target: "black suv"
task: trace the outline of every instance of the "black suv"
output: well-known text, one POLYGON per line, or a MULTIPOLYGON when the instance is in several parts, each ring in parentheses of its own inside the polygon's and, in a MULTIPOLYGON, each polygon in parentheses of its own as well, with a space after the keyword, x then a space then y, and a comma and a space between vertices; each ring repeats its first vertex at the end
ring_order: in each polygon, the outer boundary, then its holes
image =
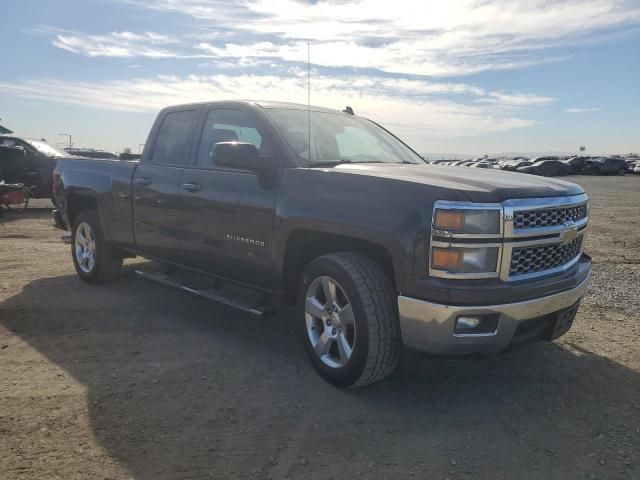
POLYGON ((57 159, 66 158, 72 156, 64 151, 52 146, 45 141, 10 135, 0 135, 0 181, 4 180, 7 183, 23 183, 30 188, 31 196, 37 198, 52 198, 52 175, 57 159))
POLYGON ((584 172, 589 174, 598 175, 617 175, 624 176, 628 171, 628 167, 626 161, 620 158, 601 157, 597 158, 591 158, 585 162, 584 172))

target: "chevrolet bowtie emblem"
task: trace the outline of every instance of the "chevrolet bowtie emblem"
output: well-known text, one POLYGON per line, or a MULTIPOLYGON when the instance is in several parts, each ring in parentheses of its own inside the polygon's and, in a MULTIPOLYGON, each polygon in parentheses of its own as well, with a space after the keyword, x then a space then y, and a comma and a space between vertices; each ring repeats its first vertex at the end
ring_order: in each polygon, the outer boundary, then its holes
POLYGON ((574 225, 574 221, 568 221, 563 223, 567 229, 560 233, 560 239, 565 243, 571 242, 576 238, 578 233, 577 229, 574 225))

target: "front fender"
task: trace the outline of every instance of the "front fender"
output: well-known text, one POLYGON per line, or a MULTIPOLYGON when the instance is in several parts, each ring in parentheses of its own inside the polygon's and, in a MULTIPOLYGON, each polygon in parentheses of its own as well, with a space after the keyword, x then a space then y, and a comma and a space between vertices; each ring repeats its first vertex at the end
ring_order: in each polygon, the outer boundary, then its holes
POLYGON ((423 276, 426 272, 428 245, 433 205, 436 199, 451 198, 451 193, 447 196, 437 189, 414 183, 363 175, 353 175, 333 170, 307 169, 285 169, 276 199, 273 235, 273 260, 277 271, 282 272, 286 254, 287 241, 292 232, 301 229, 335 234, 369 242, 383 247, 391 257, 396 284, 399 290, 403 289, 406 282, 418 275, 423 276))
POLYGON ((375 230, 357 225, 342 223, 319 218, 296 217, 298 218, 288 218, 282 222, 273 243, 274 247, 273 253, 276 273, 281 274, 285 271, 285 264, 289 240, 293 234, 300 231, 334 235, 341 238, 346 238, 365 242, 376 245, 387 252, 393 264, 396 285, 400 285, 403 277, 398 270, 402 265, 405 252, 401 243, 395 238, 385 232, 375 230))

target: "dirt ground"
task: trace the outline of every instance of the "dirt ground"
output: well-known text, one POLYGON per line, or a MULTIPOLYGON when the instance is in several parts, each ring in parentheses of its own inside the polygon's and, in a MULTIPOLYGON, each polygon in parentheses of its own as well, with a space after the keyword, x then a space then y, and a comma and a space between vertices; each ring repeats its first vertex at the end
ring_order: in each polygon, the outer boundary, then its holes
POLYGON ((591 195, 591 227, 586 248, 594 260, 592 284, 572 330, 557 343, 541 343, 491 359, 437 359, 407 351, 402 367, 388 381, 360 390, 340 390, 325 383, 314 373, 292 328, 290 309, 265 321, 132 275, 132 260, 117 282, 95 288, 82 283, 74 274, 68 246, 59 242, 60 232, 52 228, 46 201, 37 202, 23 215, 6 215, 0 222, 0 479, 103 479, 312 478, 539 479, 640 478, 640 176, 615 177, 573 177, 591 195))

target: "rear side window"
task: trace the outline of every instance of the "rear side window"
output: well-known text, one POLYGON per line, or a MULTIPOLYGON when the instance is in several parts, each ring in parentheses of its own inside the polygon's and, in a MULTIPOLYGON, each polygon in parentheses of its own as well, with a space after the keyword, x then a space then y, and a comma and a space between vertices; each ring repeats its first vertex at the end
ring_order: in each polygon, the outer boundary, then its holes
POLYGON ((196 120, 197 112, 196 110, 170 112, 166 115, 159 130, 151 159, 152 163, 164 165, 182 165, 186 164, 188 160, 190 135, 192 127, 196 120))

